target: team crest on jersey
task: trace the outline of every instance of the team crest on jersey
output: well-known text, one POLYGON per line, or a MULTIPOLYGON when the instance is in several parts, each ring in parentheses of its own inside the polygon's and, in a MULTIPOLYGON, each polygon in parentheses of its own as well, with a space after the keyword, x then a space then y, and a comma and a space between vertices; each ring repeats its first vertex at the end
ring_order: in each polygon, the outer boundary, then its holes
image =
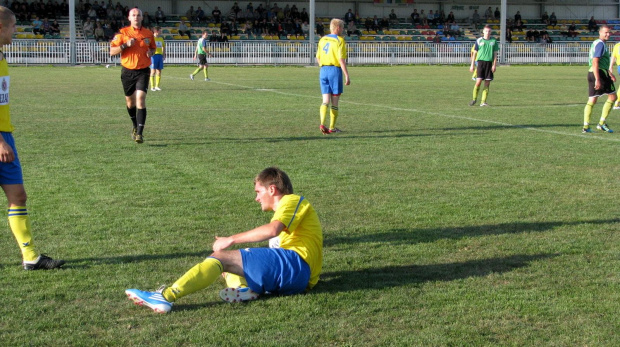
POLYGON ((3 78, 2 81, 1 86, 2 92, 6 92, 8 88, 8 84, 5 78, 3 78))
POLYGON ((9 102, 9 95, 10 81, 10 77, 8 76, 3 76, 0 85, 0 105, 7 105, 9 102))

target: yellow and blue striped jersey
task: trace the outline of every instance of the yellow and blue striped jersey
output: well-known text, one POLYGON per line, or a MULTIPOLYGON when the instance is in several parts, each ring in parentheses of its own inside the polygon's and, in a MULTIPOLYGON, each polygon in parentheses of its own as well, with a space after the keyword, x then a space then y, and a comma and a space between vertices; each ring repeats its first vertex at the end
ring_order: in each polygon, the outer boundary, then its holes
POLYGON ((13 132, 14 128, 11 123, 10 116, 9 94, 10 84, 10 78, 8 68, 8 64, 5 57, 4 53, 0 52, 0 120, 0 132, 13 132))
POLYGON ((279 234, 280 248, 295 251, 309 265, 311 273, 310 276, 309 287, 311 288, 317 284, 322 267, 323 255, 323 239, 322 230, 318 216, 314 209, 304 197, 294 194, 290 194, 282 197, 271 221, 279 221, 285 225, 284 230, 279 234))
POLYGON ((322 37, 319 42, 316 57, 318 60, 320 66, 335 66, 340 67, 340 59, 347 59, 347 52, 345 39, 334 34, 330 34, 322 37))
POLYGON ((163 37, 155 37, 154 40, 156 45, 155 54, 163 55, 165 44, 163 37))

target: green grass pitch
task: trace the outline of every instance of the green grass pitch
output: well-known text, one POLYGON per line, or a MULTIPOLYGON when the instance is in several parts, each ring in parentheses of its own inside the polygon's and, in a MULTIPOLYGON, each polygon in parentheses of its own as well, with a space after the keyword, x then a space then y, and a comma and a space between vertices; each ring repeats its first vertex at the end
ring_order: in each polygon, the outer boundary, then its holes
MULTIPOLYGON (((619 133, 580 134, 584 107, 587 97, 586 66, 499 66, 487 100, 491 107, 469 107, 473 86, 467 66, 350 67, 352 83, 341 98, 338 125, 345 132, 324 137, 318 129, 320 98, 317 67, 210 67, 210 82, 188 80, 193 67, 165 67, 160 92, 148 92, 148 115, 144 145, 132 143, 118 67, 11 67, 11 106, 17 144, 24 171, 35 240, 41 252, 68 260, 64 271, 28 272, 21 270, 19 251, 7 226, 0 242, 0 339, 3 345, 138 346, 361 346, 616 346, 620 344, 620 220, 618 202, 620 187, 620 111, 612 111, 607 123, 619 133), (290 297, 273 297, 235 306, 218 301, 223 282, 180 300, 169 315, 157 315, 128 301, 123 293, 126 288, 153 290, 162 284, 169 284, 208 254, 215 235, 230 235, 270 221, 271 213, 262 213, 254 199, 252 178, 262 169, 275 164, 289 173, 295 189, 316 207, 325 231, 324 267, 321 283, 309 294, 290 297)), ((593 122, 599 118, 603 102, 594 107, 593 122)))

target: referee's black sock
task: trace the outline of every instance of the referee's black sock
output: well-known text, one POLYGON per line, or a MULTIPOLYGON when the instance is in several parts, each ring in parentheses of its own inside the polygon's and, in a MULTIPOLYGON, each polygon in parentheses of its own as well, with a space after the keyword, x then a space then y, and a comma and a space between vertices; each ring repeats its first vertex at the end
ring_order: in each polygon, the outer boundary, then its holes
POLYGON ((128 113, 132 122, 134 128, 137 128, 136 111, 137 110, 136 107, 132 107, 134 108, 127 108, 128 113))
POLYGON ((137 127, 137 134, 142 135, 142 134, 146 120, 147 115, 147 111, 145 107, 144 109, 137 109, 136 115, 137 127))

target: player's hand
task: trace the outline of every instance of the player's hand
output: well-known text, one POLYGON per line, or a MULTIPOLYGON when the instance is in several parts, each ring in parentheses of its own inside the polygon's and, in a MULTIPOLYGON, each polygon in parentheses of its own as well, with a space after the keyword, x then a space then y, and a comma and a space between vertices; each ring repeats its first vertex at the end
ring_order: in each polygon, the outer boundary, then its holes
POLYGON ((599 80, 597 78, 595 81, 595 87, 594 85, 595 90, 600 90, 601 88, 601 84, 599 80))
POLYGON ((345 85, 348 85, 346 86, 350 85, 351 82, 349 76, 345 76, 345 85))
POLYGON ((472 66, 470 66, 469 72, 473 73, 474 71, 474 67, 472 66))
POLYGON ((136 40, 135 38, 132 38, 124 44, 128 45, 126 46, 128 47, 132 47, 136 40))
POLYGON ((232 238, 230 237, 220 237, 216 236, 216 240, 213 245, 213 248, 212 246, 214 252, 220 251, 226 249, 231 246, 232 246, 234 242, 232 238))
POLYGON ((496 67, 494 64, 492 67, 492 72, 495 73, 496 71, 496 67))
POLYGON ((0 162, 5 163, 9 163, 14 161, 15 157, 14 158, 14 153, 10 145, 9 145, 4 141, 0 143, 0 162))

